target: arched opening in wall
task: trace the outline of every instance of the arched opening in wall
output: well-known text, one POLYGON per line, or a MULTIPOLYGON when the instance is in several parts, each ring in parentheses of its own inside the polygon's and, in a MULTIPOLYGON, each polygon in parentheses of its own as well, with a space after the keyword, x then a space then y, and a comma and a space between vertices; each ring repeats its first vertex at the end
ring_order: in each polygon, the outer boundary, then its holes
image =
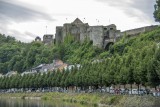
POLYGON ((103 49, 108 50, 110 49, 110 47, 115 43, 111 42, 108 42, 110 43, 106 44, 105 48, 103 49))
POLYGON ((53 42, 55 45, 56 43, 56 39, 54 37, 53 42))
POLYGON ((131 37, 131 35, 129 34, 127 35, 125 36, 127 37, 131 37))
POLYGON ((93 44, 93 40, 90 40, 89 42, 92 46, 93 44))

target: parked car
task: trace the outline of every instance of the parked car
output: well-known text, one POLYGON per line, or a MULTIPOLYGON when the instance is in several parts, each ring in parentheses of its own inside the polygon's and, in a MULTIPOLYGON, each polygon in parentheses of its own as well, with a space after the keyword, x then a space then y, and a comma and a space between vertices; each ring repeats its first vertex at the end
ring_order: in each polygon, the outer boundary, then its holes
POLYGON ((37 89, 33 88, 32 87, 31 92, 36 92, 36 90, 37 89))
POLYGON ((156 97, 160 97, 160 91, 156 91, 152 92, 152 95, 156 97))
POLYGON ((138 95, 142 95, 146 94, 146 91, 143 89, 138 89, 140 90, 136 89, 132 89, 132 90, 133 91, 129 90, 129 94, 138 95))
POLYGON ((114 94, 115 93, 115 89, 110 89, 109 92, 110 94, 114 94))
POLYGON ((112 87, 107 87, 105 92, 112 94, 116 93, 115 92, 115 89, 112 87))
POLYGON ((50 91, 49 88, 44 88, 43 87, 42 92, 49 92, 50 91))
POLYGON ((127 89, 121 88, 120 90, 120 94, 128 94, 129 93, 129 89, 125 88, 127 89))

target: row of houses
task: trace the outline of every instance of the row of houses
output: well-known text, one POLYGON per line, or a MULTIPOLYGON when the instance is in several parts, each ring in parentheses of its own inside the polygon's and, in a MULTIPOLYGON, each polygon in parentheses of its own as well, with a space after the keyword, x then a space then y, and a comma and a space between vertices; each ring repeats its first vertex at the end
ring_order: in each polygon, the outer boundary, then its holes
MULTIPOLYGON (((66 70, 68 69, 69 71, 76 66, 78 68, 80 68, 81 65, 79 64, 74 65, 70 65, 66 63, 65 63, 61 60, 52 60, 54 61, 50 64, 41 64, 37 66, 25 71, 26 72, 21 73, 21 77, 22 76, 29 74, 34 74, 39 73, 43 74, 44 73, 48 73, 50 71, 55 71, 59 70, 61 72, 63 69, 66 70)), ((6 76, 7 77, 14 76, 12 75, 17 75, 18 74, 17 71, 12 71, 8 72, 8 73, 4 75, 0 74, 0 77, 6 76)))

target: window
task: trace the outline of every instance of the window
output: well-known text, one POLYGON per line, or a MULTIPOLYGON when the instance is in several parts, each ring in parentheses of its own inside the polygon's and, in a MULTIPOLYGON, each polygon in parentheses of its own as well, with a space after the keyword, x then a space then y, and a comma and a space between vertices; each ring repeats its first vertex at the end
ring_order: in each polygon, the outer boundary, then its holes
POLYGON ((107 28, 104 28, 104 30, 107 30, 107 28))
POLYGON ((113 28, 110 28, 110 30, 113 30, 113 28))

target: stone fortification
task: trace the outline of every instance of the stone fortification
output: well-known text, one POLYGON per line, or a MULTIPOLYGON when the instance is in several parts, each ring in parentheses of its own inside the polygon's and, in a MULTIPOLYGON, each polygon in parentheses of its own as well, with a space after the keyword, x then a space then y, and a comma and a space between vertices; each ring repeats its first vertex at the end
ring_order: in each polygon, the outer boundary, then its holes
POLYGON ((93 41, 93 46, 98 46, 100 48, 104 48, 111 42, 116 42, 116 37, 120 36, 120 31, 115 28, 117 27, 113 24, 106 26, 89 26, 88 23, 84 23, 79 19, 78 18, 76 19, 71 23, 67 23, 62 26, 57 26, 56 28, 56 32, 55 37, 56 43, 60 43, 64 42, 64 38, 68 35, 72 35, 76 41, 78 41, 83 42, 86 38, 90 40, 91 41, 93 41))
POLYGON ((121 36, 125 35, 130 36, 135 36, 140 34, 141 33, 148 32, 153 30, 159 26, 157 25, 151 25, 153 26, 148 26, 134 29, 123 31, 125 32, 121 32, 121 36))
MULTIPOLYGON (((69 35, 74 37, 74 40, 77 41, 82 42, 86 39, 87 39, 93 42, 93 46, 96 46, 100 48, 108 49, 109 45, 115 43, 118 39, 119 38, 125 35, 130 36, 128 37, 136 36, 141 33, 147 32, 153 30, 159 26, 156 25, 152 26, 148 26, 134 29, 130 30, 128 30, 121 32, 119 29, 118 31, 115 24, 113 24, 106 26, 99 26, 101 25, 95 26, 89 26, 89 24, 87 23, 83 23, 80 19, 76 18, 72 23, 66 23, 62 26, 57 26, 56 29, 55 39, 55 43, 62 43, 64 42, 64 38, 69 35)), ((54 43, 53 40, 53 35, 47 35, 47 34, 43 36, 43 43, 47 44, 51 44, 54 43)), ((36 38, 37 41, 41 39, 40 38, 36 38)))

